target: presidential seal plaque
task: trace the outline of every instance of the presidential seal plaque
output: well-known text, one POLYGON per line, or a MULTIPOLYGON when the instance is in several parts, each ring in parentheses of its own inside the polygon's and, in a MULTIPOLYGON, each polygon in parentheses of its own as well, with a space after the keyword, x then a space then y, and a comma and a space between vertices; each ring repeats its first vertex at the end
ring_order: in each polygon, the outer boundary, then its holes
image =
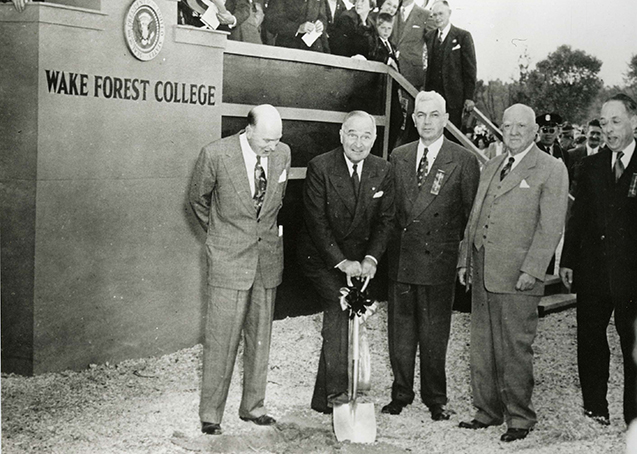
POLYGON ((156 57, 161 50, 163 43, 165 34, 165 30, 163 18, 161 11, 153 0, 135 0, 130 7, 126 16, 124 25, 126 41, 131 52, 138 59, 144 61, 148 61, 156 57))

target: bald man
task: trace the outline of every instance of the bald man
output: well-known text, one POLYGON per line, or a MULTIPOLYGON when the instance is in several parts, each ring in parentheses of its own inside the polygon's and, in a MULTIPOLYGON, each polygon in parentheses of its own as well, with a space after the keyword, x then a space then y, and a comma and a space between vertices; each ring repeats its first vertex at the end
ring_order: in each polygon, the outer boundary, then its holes
POLYGON ((508 429, 501 437, 501 441, 509 442, 525 438, 538 420, 531 400, 534 385, 532 345, 536 335, 538 319, 537 307, 543 293, 547 266, 559 242, 565 221, 568 193, 568 174, 564 163, 540 150, 533 141, 538 129, 533 110, 528 106, 517 104, 505 110, 502 126, 505 153, 489 161, 482 172, 478 190, 460 248, 458 274, 461 285, 472 285, 471 341, 470 355, 473 402, 477 411, 472 421, 459 423, 461 428, 478 429, 506 422, 508 429))
POLYGON ((277 286, 281 283, 283 266, 283 244, 282 231, 277 225, 277 216, 284 197, 290 166, 290 148, 280 141, 282 134, 282 121, 276 109, 269 105, 261 105, 252 109, 248 115, 248 126, 237 134, 215 141, 202 149, 195 167, 189 194, 190 204, 200 224, 206 232, 206 249, 208 261, 208 294, 203 361, 203 372, 200 407, 202 432, 212 435, 221 434, 221 423, 239 342, 242 332, 244 337, 244 369, 243 392, 239 413, 240 419, 260 425, 271 425, 276 422, 267 412, 264 405, 274 304, 277 286))

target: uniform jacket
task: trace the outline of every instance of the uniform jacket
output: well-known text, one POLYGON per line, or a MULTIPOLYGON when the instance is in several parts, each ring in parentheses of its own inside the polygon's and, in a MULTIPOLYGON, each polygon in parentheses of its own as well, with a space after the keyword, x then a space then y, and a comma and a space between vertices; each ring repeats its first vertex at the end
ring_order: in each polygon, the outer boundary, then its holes
POLYGON ((534 145, 528 153, 503 181, 499 181, 500 169, 508 154, 503 154, 489 161, 483 169, 478 190, 461 246, 458 266, 470 269, 473 246, 482 207, 490 184, 497 185, 497 195, 492 207, 487 237, 484 241, 484 280, 487 291, 497 293, 516 293, 515 285, 522 271, 538 279, 528 295, 543 295, 546 269, 562 235, 568 199, 568 177, 566 168, 563 163, 543 152, 534 145))
MULTIPOLYGON (((443 54, 442 63, 442 76, 444 93, 439 93, 444 96, 448 106, 447 110, 456 109, 462 109, 465 100, 469 99, 473 100, 476 85, 477 71, 475 50, 472 37, 469 32, 451 25, 450 29, 441 46, 443 54)), ((439 31, 435 29, 427 33, 425 37, 428 55, 428 70, 430 69, 433 56, 433 46, 439 31)), ((426 79, 425 90, 429 91, 435 89, 431 83, 432 77, 428 75, 426 79)))
POLYGON ((361 261, 367 254, 379 260, 384 253, 390 233, 394 216, 394 182, 390 163, 371 154, 365 159, 360 180, 360 191, 357 202, 346 164, 342 147, 313 158, 308 165, 304 189, 305 223, 300 233, 299 245, 301 257, 311 258, 312 266, 331 269, 345 259, 361 261))
POLYGON ((462 239, 477 189, 480 176, 479 162, 468 150, 444 138, 443 144, 420 190, 417 186, 417 141, 402 146, 392 151, 391 162, 394 167, 396 190, 396 225, 388 247, 389 267, 389 277, 395 281, 420 285, 434 285, 455 282, 459 243, 462 239), (434 181, 442 175, 441 184, 435 195, 434 181))
POLYGON ((259 270, 266 288, 276 287, 281 281, 283 265, 283 237, 278 235, 277 217, 285 192, 290 166, 290 148, 280 142, 274 152, 268 156, 267 183, 265 198, 258 218, 254 205, 239 140, 239 133, 211 143, 202 149, 195 167, 189 191, 189 200, 196 217, 206 232, 206 246, 208 262, 208 281, 210 285, 246 291, 252 286, 256 274, 259 270))
POLYGON ((267 30, 276 36, 275 41, 276 46, 323 52, 329 53, 329 46, 327 36, 327 16, 325 0, 270 0, 265 15, 264 23, 267 30), (322 21, 325 28, 323 34, 313 44, 309 49, 302 40, 302 35, 296 35, 300 25, 308 21, 313 23, 318 20, 322 21))
POLYGON ((615 183, 611 167, 611 150, 605 146, 600 152, 582 160, 577 182, 577 191, 566 231, 565 240, 560 265, 574 270, 574 284, 579 289, 589 289, 597 283, 600 273, 607 273, 610 280, 612 294, 624 297, 637 294, 637 188, 631 189, 631 183, 637 182, 637 153, 634 153, 619 182, 615 183))
POLYGON ((425 62, 423 62, 423 50, 425 43, 426 23, 431 15, 431 12, 415 4, 405 23, 401 20, 400 8, 398 11, 394 23, 394 28, 390 39, 399 52, 399 65, 401 73, 415 88, 421 89, 424 83, 425 71, 425 62))

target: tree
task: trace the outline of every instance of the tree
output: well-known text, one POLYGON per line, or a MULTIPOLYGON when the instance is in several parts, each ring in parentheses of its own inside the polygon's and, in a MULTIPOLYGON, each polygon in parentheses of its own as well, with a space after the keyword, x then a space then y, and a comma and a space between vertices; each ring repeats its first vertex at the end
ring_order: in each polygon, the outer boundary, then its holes
POLYGON ((512 104, 511 99, 509 85, 497 79, 486 82, 480 80, 477 82, 476 91, 476 103, 478 107, 490 120, 496 124, 500 124, 504 110, 512 104))
POLYGON ((524 87, 524 93, 532 106, 538 113, 545 112, 556 112, 569 121, 575 123, 586 121, 589 107, 595 99, 603 84, 598 75, 603 63, 598 59, 580 50, 573 50, 567 45, 562 45, 545 59, 539 62, 533 70, 528 73, 524 87))
POLYGON ((637 95, 637 54, 633 54, 631 59, 628 63, 628 71, 626 72, 624 80, 626 84, 626 93, 634 99, 637 95))

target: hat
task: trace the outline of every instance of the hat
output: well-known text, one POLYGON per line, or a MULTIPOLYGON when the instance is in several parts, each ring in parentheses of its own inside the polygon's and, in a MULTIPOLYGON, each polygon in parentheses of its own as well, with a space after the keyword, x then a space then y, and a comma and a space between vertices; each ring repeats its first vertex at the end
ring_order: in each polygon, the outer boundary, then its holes
POLYGON ((572 124, 568 122, 566 122, 562 124, 561 128, 563 132, 566 131, 570 131, 574 130, 574 128, 572 124))
POLYGON ((562 124, 562 119, 560 115, 556 113, 545 113, 536 117, 536 123, 540 126, 554 126, 562 124))

